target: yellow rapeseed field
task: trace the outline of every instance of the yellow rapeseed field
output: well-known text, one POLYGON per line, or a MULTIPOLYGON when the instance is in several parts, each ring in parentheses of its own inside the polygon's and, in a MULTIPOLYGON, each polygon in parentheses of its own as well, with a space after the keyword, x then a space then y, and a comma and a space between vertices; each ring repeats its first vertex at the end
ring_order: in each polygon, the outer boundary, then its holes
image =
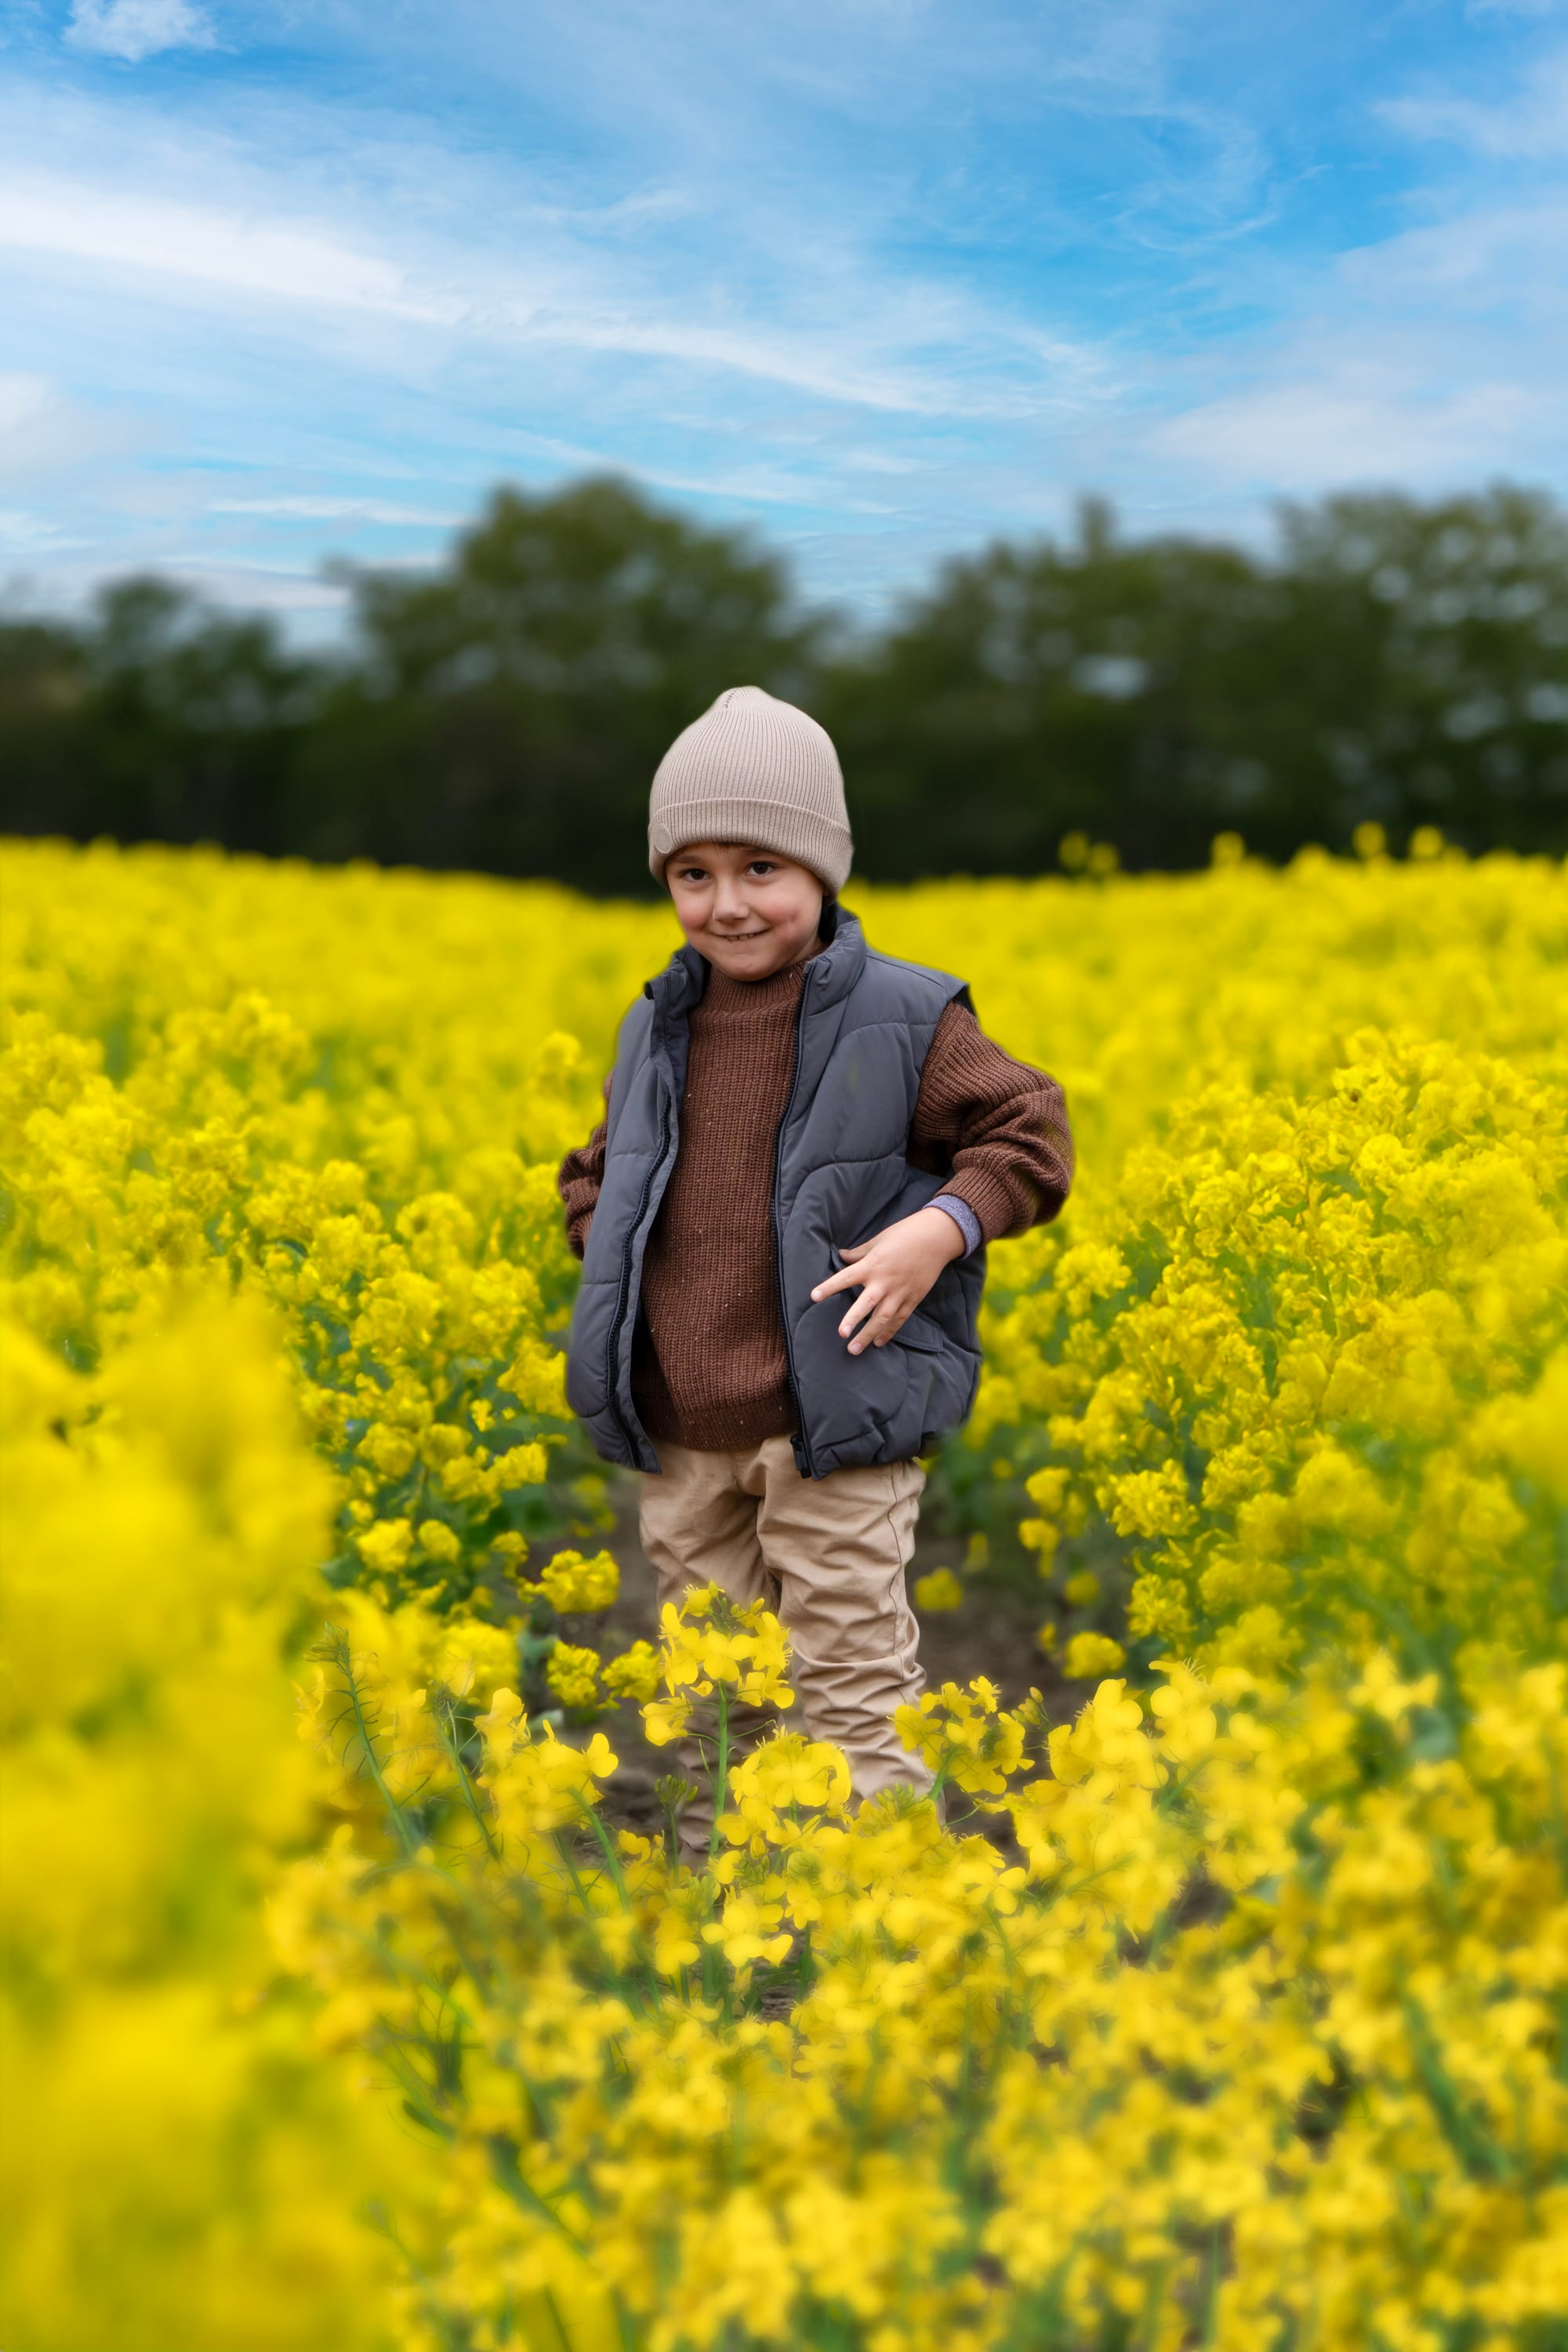
POLYGON ((841 1759, 788 1729, 731 1772, 705 1873, 605 1820, 619 1708, 668 1742, 691 1707, 789 1696, 777 1623, 700 1600, 651 1646, 604 1656, 586 1629, 616 1596, 603 1481, 563 1411, 557 1344, 574 1276, 555 1215, 554 1162, 590 1125, 616 1017, 674 936, 661 909, 590 906, 552 887, 45 844, 4 853, 5 2216, 0 2339, 27 2352, 1562 2352, 1568 2305, 1568 885, 1548 860, 1463 861, 1429 835, 1399 865, 1364 831, 1360 858, 1262 870, 1227 841, 1205 876, 947 884, 848 894, 878 945, 965 972, 991 1033, 1067 1084, 1084 1170, 1065 1220, 994 1253, 981 1404, 940 1469, 950 1507, 1034 1557, 1043 1646, 1097 1691, 1072 1720, 948 1685, 903 1723, 940 1775, 948 1815, 901 1792, 852 1814, 841 1759))

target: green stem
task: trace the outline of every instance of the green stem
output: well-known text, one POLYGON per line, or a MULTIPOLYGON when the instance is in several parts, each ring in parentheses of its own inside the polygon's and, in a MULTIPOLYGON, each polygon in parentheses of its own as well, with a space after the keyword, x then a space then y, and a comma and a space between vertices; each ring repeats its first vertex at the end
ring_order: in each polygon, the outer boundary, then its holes
POLYGON ((710 1862, 716 1858, 719 1845, 719 1820, 726 1804, 729 1769, 729 1713, 728 1694, 721 1683, 717 1687, 718 1707, 718 1748, 717 1773, 713 1781, 714 1818, 710 1836, 710 1862))
POLYGON ((344 1685, 370 1776, 392 1821, 405 1858, 412 1860, 418 1851, 418 1844, 403 1808, 391 1792, 376 1754, 370 1722, 363 1705, 359 1681, 353 1671, 352 1652, 346 1636, 329 1627, 332 1641, 331 1655, 342 1675, 344 1685))
POLYGON ((431 1711, 437 1724, 441 1745, 453 1769, 465 1807, 479 1830, 491 1859, 500 1859, 500 1846, 480 1805, 470 1776, 462 1759, 455 1735, 456 1708, 449 1697, 444 1696, 431 1711))

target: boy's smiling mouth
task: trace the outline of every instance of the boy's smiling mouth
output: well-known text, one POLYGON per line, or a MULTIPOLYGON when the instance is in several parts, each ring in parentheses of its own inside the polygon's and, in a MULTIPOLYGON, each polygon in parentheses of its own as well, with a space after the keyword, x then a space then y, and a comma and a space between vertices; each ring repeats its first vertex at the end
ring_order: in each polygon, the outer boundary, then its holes
POLYGON ((759 845, 700 843, 688 845, 669 858, 664 874, 677 917, 690 944, 721 970, 751 984, 772 977, 775 971, 807 959, 818 944, 825 890, 819 877, 799 862, 759 845))

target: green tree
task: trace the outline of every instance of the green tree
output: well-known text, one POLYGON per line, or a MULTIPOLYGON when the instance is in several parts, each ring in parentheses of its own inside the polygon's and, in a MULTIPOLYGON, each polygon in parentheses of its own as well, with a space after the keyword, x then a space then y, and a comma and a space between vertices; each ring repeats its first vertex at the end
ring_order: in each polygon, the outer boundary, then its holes
POLYGON ((832 669, 821 708, 846 760, 862 869, 891 879, 946 871, 1034 871, 1049 865, 1067 832, 1109 839, 1131 865, 1201 863, 1216 831, 1237 829, 1259 851, 1283 857, 1309 839, 1342 847, 1363 818, 1380 819, 1398 839, 1432 822, 1469 848, 1562 846, 1568 838, 1568 522, 1546 497, 1503 488, 1429 506, 1393 493, 1283 509, 1276 560, 1183 539, 1121 542, 1103 505, 1087 504, 1072 543, 1005 544, 943 566, 931 590, 907 602, 890 631, 832 669))
POLYGON ((80 835, 97 829, 96 793, 83 751, 84 651, 79 633, 63 623, 19 617, 0 622, 0 823, 18 834, 80 835))
POLYGON ((300 773, 313 852, 555 877, 595 891, 627 891, 646 886, 647 793, 655 765, 673 737, 730 684, 756 683, 788 696, 808 695, 820 625, 799 613, 783 564, 734 532, 700 530, 613 479, 594 479, 544 497, 501 489, 437 574, 350 571, 356 618, 355 657, 327 698, 300 773))
POLYGON ((269 619, 216 612, 185 587, 140 575, 103 590, 88 622, 79 629, 16 622, 0 629, 0 773, 5 776, 3 820, 14 829, 189 842, 207 837, 240 848, 279 853, 293 846, 289 781, 319 696, 319 666, 288 653, 269 619))
POLYGON ((1205 857, 1214 827, 1212 780, 1237 634, 1268 595, 1258 565, 1240 551, 1180 540, 1120 542, 1104 504, 1086 502, 1072 543, 995 544, 977 557, 947 562, 929 593, 909 600, 888 635, 835 667, 825 685, 823 714, 839 746, 851 785, 859 866, 888 879, 949 871, 1029 873, 1053 865, 1062 835, 1079 830, 1112 840, 1130 862, 1185 865, 1205 857))
POLYGON ((1396 842, 1431 823, 1469 849, 1568 847, 1568 519, 1546 496, 1505 487, 1436 502, 1358 494, 1282 509, 1272 557, 1182 537, 1125 541, 1102 504, 1086 503, 1070 540, 997 544, 944 565, 883 632, 852 638, 800 608, 783 562, 738 533, 700 529, 612 479, 593 479, 545 496, 500 489, 443 566, 426 573, 348 570, 353 634, 334 659, 292 654, 269 621, 219 613, 183 588, 149 577, 113 584, 85 622, 0 621, 0 824, 18 831, 222 841, 237 847, 546 875, 599 892, 642 887, 647 787, 662 751, 726 684, 755 682, 813 708, 838 740, 863 871, 889 880, 948 871, 1028 872, 1048 867, 1069 832, 1111 842, 1130 865, 1199 864, 1222 829, 1279 858, 1310 839, 1342 847, 1363 818, 1380 819, 1396 842))
POLYGON ((1239 827, 1279 853, 1308 836, 1341 843, 1363 817, 1383 821, 1398 839, 1420 824, 1434 824, 1474 851, 1501 845, 1534 850, 1568 845, 1568 520, 1546 495, 1498 485, 1483 494, 1425 505, 1403 496, 1345 496, 1284 510, 1273 622, 1247 647, 1253 675, 1247 751, 1254 764, 1235 803, 1239 827))

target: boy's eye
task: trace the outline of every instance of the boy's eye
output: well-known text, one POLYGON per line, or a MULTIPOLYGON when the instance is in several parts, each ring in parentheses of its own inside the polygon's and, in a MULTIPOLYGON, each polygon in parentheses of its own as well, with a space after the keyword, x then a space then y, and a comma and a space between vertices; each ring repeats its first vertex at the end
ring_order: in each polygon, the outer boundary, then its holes
POLYGON ((774 861, 763 859, 751 861, 747 870, 751 875, 770 875, 777 869, 774 861))

